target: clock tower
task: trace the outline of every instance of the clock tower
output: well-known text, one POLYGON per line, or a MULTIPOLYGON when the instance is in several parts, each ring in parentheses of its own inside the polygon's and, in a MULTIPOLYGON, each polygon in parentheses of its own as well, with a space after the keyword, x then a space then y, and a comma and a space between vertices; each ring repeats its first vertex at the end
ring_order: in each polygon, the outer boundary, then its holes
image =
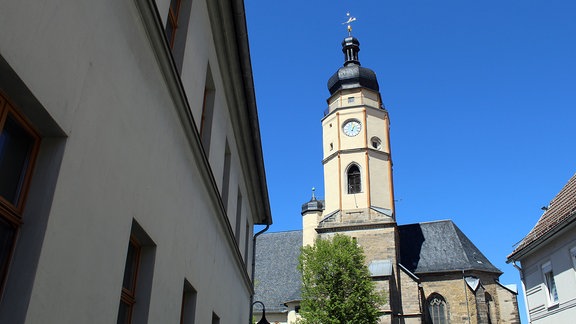
MULTIPOLYGON (((431 323, 466 322, 474 324, 489 323, 519 323, 516 293, 513 287, 500 285, 498 279, 502 272, 494 266, 452 221, 447 220, 401 225, 397 226, 394 202, 391 153, 389 133, 389 115, 382 102, 376 75, 372 70, 361 66, 359 60, 360 42, 349 34, 343 41, 344 64, 328 80, 329 97, 322 121, 322 135, 325 199, 317 199, 313 192, 311 200, 302 205, 302 245, 314 245, 317 238, 330 238, 338 234, 348 235, 362 248, 370 275, 376 288, 386 299, 381 306, 379 323, 431 323)), ((297 301, 301 280, 286 295, 286 300, 297 301)), ((285 247, 286 254, 291 250, 285 247)))
POLYGON ((345 60, 344 65, 328 81, 330 96, 327 101, 328 108, 322 121, 323 133, 323 158, 326 202, 325 211, 364 210, 372 208, 394 220, 394 204, 392 184, 392 166, 390 157, 389 124, 388 114, 383 106, 375 73, 371 70, 361 66, 358 59, 359 41, 351 36, 344 39, 342 43, 345 60))
POLYGON ((311 201, 303 205, 304 227, 304 245, 311 244, 318 234, 372 228, 395 227, 395 221, 391 155, 389 135, 389 119, 387 110, 383 106, 375 73, 370 69, 361 66, 358 57, 360 43, 355 37, 349 36, 342 41, 342 50, 344 54, 344 64, 328 81, 330 96, 327 100, 328 107, 322 120, 323 136, 323 154, 325 201, 318 201, 314 196, 311 201))
POLYGON ((360 43, 355 37, 349 36, 343 40, 344 65, 337 70, 328 81, 330 96, 327 100, 328 106, 322 119, 323 139, 322 137, 325 199, 320 201, 313 195, 312 199, 302 206, 303 226, 303 245, 314 244, 314 240, 319 237, 329 237, 337 233, 345 234, 354 238, 363 248, 370 271, 380 290, 388 292, 388 303, 383 311, 391 315, 396 300, 397 290, 398 233, 395 216, 392 174, 392 165, 389 132, 389 115, 382 102, 376 75, 372 70, 361 66, 358 57, 360 43))

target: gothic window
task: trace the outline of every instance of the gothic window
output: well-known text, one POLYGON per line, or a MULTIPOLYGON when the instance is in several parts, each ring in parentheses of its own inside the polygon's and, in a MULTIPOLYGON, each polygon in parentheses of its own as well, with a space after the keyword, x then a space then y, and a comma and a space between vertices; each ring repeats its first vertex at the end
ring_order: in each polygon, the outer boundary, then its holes
POLYGON ((437 294, 433 294, 427 299, 428 313, 428 323, 435 324, 445 324, 449 323, 448 316, 447 305, 445 299, 441 295, 437 294))
POLYGON ((361 178, 360 171, 357 165, 353 164, 355 165, 350 166, 347 172, 347 174, 348 194, 353 194, 361 192, 361 178))

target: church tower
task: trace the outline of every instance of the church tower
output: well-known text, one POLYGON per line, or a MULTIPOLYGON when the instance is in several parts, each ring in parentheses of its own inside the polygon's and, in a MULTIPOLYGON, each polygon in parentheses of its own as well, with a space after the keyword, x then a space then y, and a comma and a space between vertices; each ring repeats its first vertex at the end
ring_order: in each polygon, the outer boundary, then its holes
POLYGON ((364 251, 369 269, 378 288, 387 294, 388 303, 382 311, 391 315, 397 304, 398 290, 397 265, 399 249, 398 231, 395 216, 388 112, 383 106, 376 74, 370 69, 361 66, 358 55, 360 48, 359 40, 349 35, 342 41, 342 50, 344 54, 344 64, 332 76, 327 83, 330 96, 327 100, 328 106, 322 119, 322 134, 325 200, 318 200, 314 195, 310 201, 302 205, 303 227, 303 245, 313 244, 317 237, 329 237, 337 233, 345 234, 354 238, 364 251))
MULTIPOLYGON (((302 233, 302 245, 311 245, 318 238, 329 238, 339 233, 352 237, 363 250, 371 277, 377 288, 387 299, 381 307, 380 323, 458 323, 465 322, 473 324, 504 323, 519 323, 515 288, 501 285, 498 279, 502 272, 495 267, 452 221, 446 220, 397 226, 394 202, 391 153, 389 133, 389 115, 382 103, 375 71, 361 66, 358 55, 360 48, 359 40, 350 35, 341 43, 345 62, 328 81, 329 98, 322 122, 322 137, 325 198, 319 200, 313 192, 311 200, 302 205, 303 228, 302 233)), ((283 300, 297 300, 293 292, 283 300)), ((295 285, 294 291, 298 291, 300 285, 295 285)))
POLYGON ((323 133, 323 163, 324 167, 326 208, 327 213, 335 211, 362 211, 372 208, 394 220, 394 204, 392 184, 392 168, 390 154, 388 113, 383 106, 375 73, 371 70, 361 66, 358 59, 359 41, 351 36, 344 39, 342 45, 345 58, 344 65, 328 81, 330 96, 327 101, 328 109, 322 121, 323 133))
POLYGON ((322 120, 323 136, 323 154, 325 201, 320 201, 313 197, 311 201, 303 205, 302 212, 304 219, 304 245, 312 243, 317 234, 333 232, 354 231, 359 228, 372 229, 395 226, 394 202, 388 113, 383 106, 375 73, 370 69, 361 66, 359 60, 360 43, 355 37, 349 36, 342 43, 342 50, 344 54, 344 64, 328 81, 330 96, 327 100, 328 107, 322 120))

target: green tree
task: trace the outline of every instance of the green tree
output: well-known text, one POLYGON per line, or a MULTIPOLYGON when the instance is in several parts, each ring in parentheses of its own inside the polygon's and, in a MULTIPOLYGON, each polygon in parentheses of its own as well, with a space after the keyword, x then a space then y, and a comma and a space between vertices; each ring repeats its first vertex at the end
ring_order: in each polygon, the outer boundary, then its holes
POLYGON ((356 242, 346 235, 338 234, 331 239, 316 239, 314 246, 307 246, 303 248, 300 256, 298 269, 302 274, 302 297, 300 314, 302 323, 317 324, 342 324, 346 323, 365 324, 377 323, 379 316, 379 307, 384 301, 382 295, 376 292, 375 288, 366 265, 363 250, 356 242))

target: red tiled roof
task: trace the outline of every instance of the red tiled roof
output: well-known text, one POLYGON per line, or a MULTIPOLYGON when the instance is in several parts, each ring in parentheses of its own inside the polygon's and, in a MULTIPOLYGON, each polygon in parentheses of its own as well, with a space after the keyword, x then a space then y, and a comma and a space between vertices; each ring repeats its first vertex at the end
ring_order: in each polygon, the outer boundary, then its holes
POLYGON ((508 257, 509 258, 527 247, 537 240, 565 223, 576 210, 576 173, 551 202, 547 210, 542 215, 534 227, 515 249, 508 257))

